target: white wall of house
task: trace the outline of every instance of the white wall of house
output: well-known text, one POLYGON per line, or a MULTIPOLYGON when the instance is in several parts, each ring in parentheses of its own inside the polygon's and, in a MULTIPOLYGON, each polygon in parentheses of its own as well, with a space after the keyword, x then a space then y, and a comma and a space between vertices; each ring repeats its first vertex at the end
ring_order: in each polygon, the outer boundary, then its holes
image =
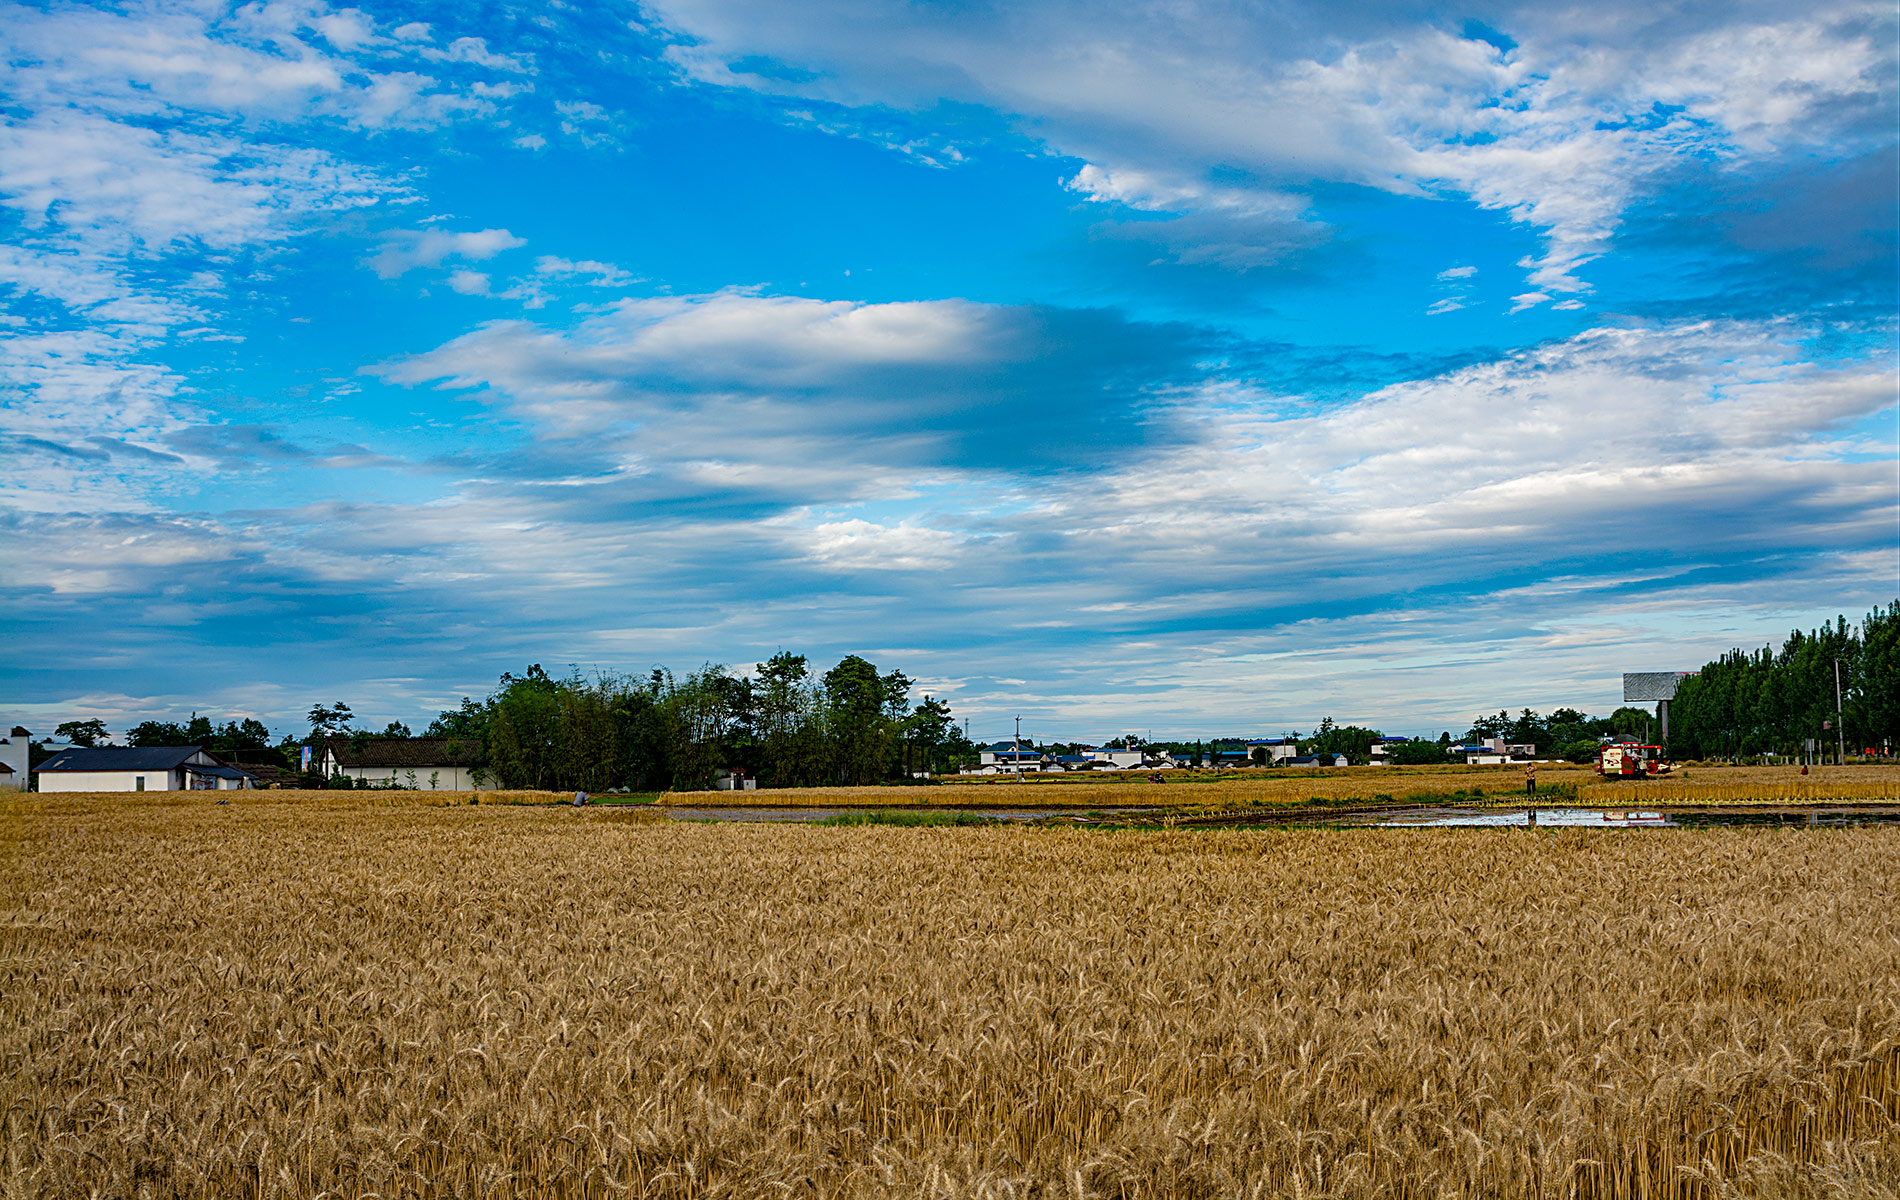
POLYGON ((182 790, 184 786, 182 769, 169 770, 89 771, 73 772, 57 771, 39 773, 39 790, 44 793, 65 792, 118 792, 182 790))

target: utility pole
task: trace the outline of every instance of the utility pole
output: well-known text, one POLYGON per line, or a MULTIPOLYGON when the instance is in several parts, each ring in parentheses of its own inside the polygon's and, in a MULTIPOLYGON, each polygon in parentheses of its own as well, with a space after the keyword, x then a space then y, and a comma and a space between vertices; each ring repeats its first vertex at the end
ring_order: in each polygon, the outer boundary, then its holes
POLYGON ((1012 744, 1012 758, 1017 782, 1021 783, 1020 753, 1021 749, 1020 714, 1015 719, 1015 732, 1012 744))
POLYGON ((1842 709, 1842 695, 1840 677, 1840 659, 1836 655, 1833 660, 1836 697, 1836 716, 1835 720, 1837 736, 1837 765, 1844 765, 1844 727, 1842 709))

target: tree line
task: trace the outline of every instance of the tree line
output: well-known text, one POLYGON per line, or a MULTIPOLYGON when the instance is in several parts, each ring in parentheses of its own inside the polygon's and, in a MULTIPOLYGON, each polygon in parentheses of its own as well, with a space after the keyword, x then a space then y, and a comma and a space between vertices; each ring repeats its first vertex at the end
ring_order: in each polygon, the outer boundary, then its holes
POLYGON ((883 672, 861 656, 849 655, 825 673, 815 675, 806 656, 781 652, 746 677, 714 664, 682 677, 658 667, 645 677, 550 675, 537 663, 521 674, 505 673, 493 694, 440 714, 424 735, 462 739, 479 744, 484 774, 502 787, 555 790, 688 790, 709 787, 720 771, 740 771, 765 787, 878 783, 953 770, 974 753, 944 701, 927 695, 913 703, 911 680, 900 671, 883 672))
POLYGON ((1756 650, 1732 649, 1681 683, 1671 707, 1671 753, 1678 758, 1732 759, 1799 754, 1810 737, 1828 749, 1844 743, 1848 753, 1889 753, 1900 734, 1900 600, 1884 608, 1875 608, 1856 626, 1841 616, 1813 631, 1793 630, 1778 649, 1768 645, 1756 650), (1837 685, 1840 727, 1836 731, 1837 685))

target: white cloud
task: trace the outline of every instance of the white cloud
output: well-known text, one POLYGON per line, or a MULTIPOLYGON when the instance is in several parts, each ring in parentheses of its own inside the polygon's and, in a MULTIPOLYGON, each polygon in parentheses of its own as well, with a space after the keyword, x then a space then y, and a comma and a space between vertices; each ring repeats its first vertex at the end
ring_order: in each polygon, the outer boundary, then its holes
POLYGON ((955 562, 967 539, 957 534, 908 522, 886 525, 855 519, 817 523, 799 536, 811 557, 826 567, 844 571, 925 570, 946 568, 955 562))
POLYGON ((521 247, 527 242, 504 229, 493 228, 484 230, 456 232, 433 229, 394 231, 386 235, 378 252, 364 261, 380 278, 392 279, 419 267, 436 267, 452 258, 473 261, 485 261, 504 251, 521 247))
POLYGON ((541 256, 536 259, 535 270, 537 275, 548 278, 561 279, 576 278, 596 287, 624 287, 639 281, 636 277, 613 264, 592 260, 574 261, 554 256, 541 256))
POLYGON ((461 37, 452 41, 441 56, 449 61, 470 63, 494 69, 517 73, 531 73, 534 69, 533 64, 523 57, 499 54, 489 51, 484 39, 477 37, 461 37))
POLYGON ((1447 269, 1438 273, 1437 279, 1444 281, 1468 279, 1477 274, 1478 268, 1474 266, 1466 265, 1447 269))
POLYGON ((455 292, 465 295, 485 295, 489 292, 490 280, 487 274, 471 270, 463 269, 452 272, 446 280, 448 286, 455 292))

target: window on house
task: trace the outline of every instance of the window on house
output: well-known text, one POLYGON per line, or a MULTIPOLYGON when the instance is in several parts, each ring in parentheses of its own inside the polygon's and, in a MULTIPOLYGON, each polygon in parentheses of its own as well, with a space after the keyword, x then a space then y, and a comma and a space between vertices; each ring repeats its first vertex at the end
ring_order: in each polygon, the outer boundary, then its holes
POLYGON ((135 779, 135 791, 146 791, 146 777, 138 775, 135 779))

